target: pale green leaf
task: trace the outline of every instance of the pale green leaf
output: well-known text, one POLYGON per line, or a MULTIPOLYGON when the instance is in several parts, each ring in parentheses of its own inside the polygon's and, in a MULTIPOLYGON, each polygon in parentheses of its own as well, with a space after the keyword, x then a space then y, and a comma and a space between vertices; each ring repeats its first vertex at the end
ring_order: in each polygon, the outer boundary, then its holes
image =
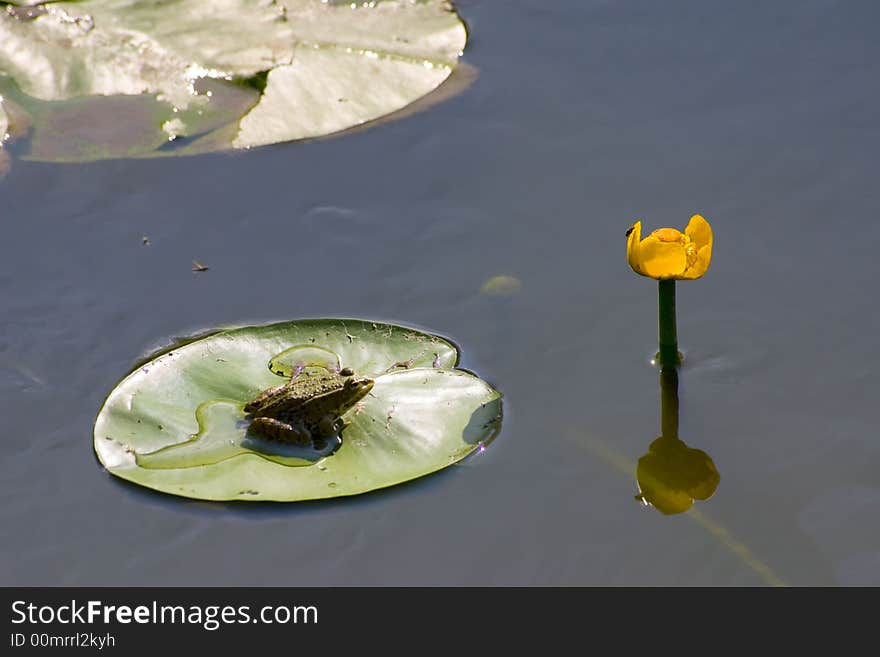
POLYGON ((65 161, 186 154, 258 145, 321 136, 354 127, 401 110, 435 89, 453 72, 466 41, 466 28, 446 0, 380 0, 356 3, 325 2, 321 0, 237 0, 144 2, 140 0, 88 0, 12 8, 0 14, 0 93, 9 94, 34 118, 30 159, 65 161))
POLYGON ((305 500, 356 494, 410 480, 449 466, 488 442, 498 430, 501 413, 500 394, 471 373, 454 368, 459 355, 455 347, 444 339, 400 326, 356 320, 305 320, 271 325, 226 330, 173 349, 138 367, 111 392, 95 422, 94 445, 100 461, 112 474, 156 490, 196 498, 216 500, 305 500), (346 414, 341 446, 329 445, 321 451, 272 443, 250 433, 242 405, 263 390, 284 381, 273 371, 298 362, 345 366, 376 380, 372 392, 346 414))
POLYGON ((8 171, 8 155, 5 151, 3 145, 9 138, 8 129, 9 131, 9 123, 7 115, 3 106, 2 97, 0 95, 0 176, 2 176, 8 171))
POLYGON ((0 148, 4 142, 8 140, 9 136, 8 130, 9 128, 9 123, 7 115, 3 105, 3 99, 0 95, 0 148))

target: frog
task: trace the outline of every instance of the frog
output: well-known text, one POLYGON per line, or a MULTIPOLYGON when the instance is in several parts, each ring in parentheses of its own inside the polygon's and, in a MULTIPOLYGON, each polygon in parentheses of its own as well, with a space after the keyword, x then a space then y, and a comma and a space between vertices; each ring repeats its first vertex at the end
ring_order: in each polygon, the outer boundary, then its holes
POLYGON ((264 438, 288 444, 319 449, 324 446, 326 439, 339 436, 347 424, 342 416, 368 394, 373 388, 374 380, 368 377, 356 375, 350 367, 342 368, 337 371, 321 367, 297 368, 286 383, 266 390, 244 405, 244 411, 251 416, 250 430, 264 438))

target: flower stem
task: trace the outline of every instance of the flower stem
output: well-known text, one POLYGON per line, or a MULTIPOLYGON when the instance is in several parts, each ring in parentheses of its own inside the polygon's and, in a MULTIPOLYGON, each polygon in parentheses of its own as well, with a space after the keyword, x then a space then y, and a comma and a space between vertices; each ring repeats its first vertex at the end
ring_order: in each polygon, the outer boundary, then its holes
POLYGON ((659 360, 661 367, 677 367, 681 363, 678 349, 677 338, 675 302, 675 279, 660 279, 659 284, 659 311, 658 315, 659 341, 659 360))

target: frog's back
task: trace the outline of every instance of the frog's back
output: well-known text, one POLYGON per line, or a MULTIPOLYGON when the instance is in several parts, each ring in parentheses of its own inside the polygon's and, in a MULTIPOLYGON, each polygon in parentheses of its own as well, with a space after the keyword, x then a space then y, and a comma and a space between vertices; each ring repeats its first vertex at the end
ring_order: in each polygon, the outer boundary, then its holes
POLYGON ((344 384, 344 379, 337 373, 329 371, 323 368, 308 368, 302 371, 286 384, 266 391, 244 407, 245 412, 253 412, 259 415, 277 415, 283 412, 287 414, 301 412, 308 406, 314 405, 317 400, 341 388, 344 384))
POLYGON ((297 379, 291 382, 291 386, 296 390, 292 397, 299 400, 306 401, 337 390, 343 387, 345 383, 345 378, 334 372, 319 367, 304 370, 297 379))
POLYGON ((286 399, 263 411, 285 424, 303 427, 314 436, 320 434, 320 423, 328 416, 335 416, 340 410, 340 396, 345 396, 345 378, 323 369, 322 370, 301 374, 296 380, 291 382, 291 390, 286 399))

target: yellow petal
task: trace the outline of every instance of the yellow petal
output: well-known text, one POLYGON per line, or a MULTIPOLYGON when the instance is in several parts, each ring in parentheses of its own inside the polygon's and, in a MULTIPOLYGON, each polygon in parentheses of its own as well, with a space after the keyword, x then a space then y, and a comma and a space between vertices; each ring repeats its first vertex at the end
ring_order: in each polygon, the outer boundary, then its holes
POLYGON ((665 278, 679 278, 683 273, 687 265, 687 259, 684 245, 679 242, 667 242, 661 241, 653 234, 641 241, 639 249, 641 272, 645 275, 656 279, 665 278))
POLYGON ((711 244, 701 248, 698 252, 696 261, 681 275, 681 279, 693 280, 703 276, 707 270, 709 266, 711 258, 711 244))
POLYGON ((711 252, 711 247, 713 240, 713 235, 711 227, 707 221, 699 214, 695 214, 691 218, 685 230, 685 234, 697 245, 697 249, 708 245, 711 252))
POLYGON ((692 280, 696 279, 704 275, 708 268, 711 261, 712 248, 713 242, 713 233, 710 225, 701 215, 697 214, 692 216, 685 230, 685 234, 692 240, 698 249, 696 261, 691 264, 680 278, 692 280))
POLYGON ((640 266, 640 262, 641 222, 637 220, 629 230, 627 236, 627 260, 632 269, 638 274, 645 275, 640 266))
POLYGON ((653 231, 652 236, 663 242, 686 242, 685 235, 676 229, 672 228, 661 228, 653 231))

